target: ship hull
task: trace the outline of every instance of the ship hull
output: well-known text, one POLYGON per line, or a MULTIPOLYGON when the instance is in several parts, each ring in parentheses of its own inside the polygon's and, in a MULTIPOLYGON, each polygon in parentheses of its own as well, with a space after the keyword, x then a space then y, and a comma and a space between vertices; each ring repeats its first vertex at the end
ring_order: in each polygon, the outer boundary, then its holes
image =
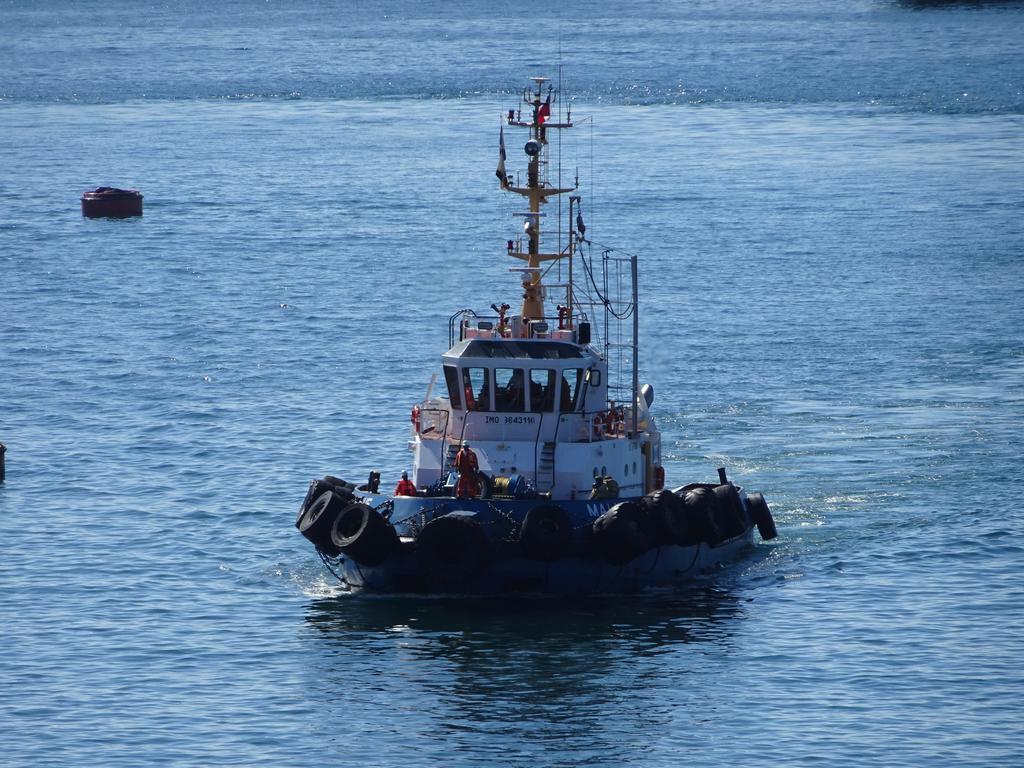
POLYGON ((553 502, 541 499, 475 499, 362 496, 360 502, 384 511, 399 538, 397 548, 382 562, 374 564, 361 563, 344 553, 325 560, 337 576, 351 591, 378 594, 452 594, 467 595, 522 594, 557 595, 620 594, 679 586, 716 567, 734 560, 753 545, 753 525, 748 516, 740 529, 714 542, 698 541, 682 545, 661 541, 623 562, 610 562, 594 544, 593 523, 622 502, 638 502, 642 499, 571 500, 553 502), (523 521, 533 508, 556 505, 564 511, 572 529, 557 556, 532 557, 518 539, 523 521), (480 537, 473 545, 475 553, 454 552, 451 567, 433 551, 425 562, 421 533, 431 520, 452 516, 468 519, 480 537))
POLYGON ((608 563, 594 557, 568 557, 546 562, 520 557, 495 557, 481 573, 460 585, 449 585, 440 588, 423 579, 413 547, 377 567, 364 566, 342 556, 337 574, 350 590, 370 594, 453 594, 464 595, 529 594, 551 596, 622 594, 680 586, 718 566, 735 560, 753 546, 753 531, 749 529, 740 535, 714 546, 701 542, 692 546, 669 545, 657 547, 621 566, 608 563))

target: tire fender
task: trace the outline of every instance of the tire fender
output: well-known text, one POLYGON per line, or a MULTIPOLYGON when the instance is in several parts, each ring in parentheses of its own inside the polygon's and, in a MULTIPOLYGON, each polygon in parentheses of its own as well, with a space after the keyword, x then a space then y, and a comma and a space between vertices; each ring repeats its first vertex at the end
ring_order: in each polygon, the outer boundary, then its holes
POLYGON ((657 538, 657 531, 645 506, 638 501, 625 501, 614 505, 594 521, 592 528, 593 541, 597 550, 604 559, 612 564, 622 566, 655 546, 657 538))
POLYGON ((301 514, 297 523, 298 531, 315 545, 317 549, 326 555, 333 557, 339 555, 340 551, 332 542, 331 533, 336 519, 345 507, 345 502, 332 491, 328 490, 319 495, 301 514))
POLYGON ((467 515, 449 513, 429 521, 423 528, 416 540, 415 552, 418 570, 428 588, 440 591, 457 591, 482 573, 490 561, 491 549, 487 537, 479 523, 467 515))
POLYGON ((759 534, 762 540, 767 541, 777 537, 777 529, 770 509, 762 494, 758 493, 752 493, 747 496, 747 508, 752 521, 757 526, 759 534))
POLYGON ((333 546, 360 565, 375 566, 386 560, 398 547, 399 539, 394 529, 382 516, 379 512, 360 502, 350 502, 334 519, 331 532, 333 546))
POLYGON ((551 561, 568 554, 572 533, 572 526, 568 514, 558 505, 539 505, 529 510, 520 529, 519 539, 523 552, 529 557, 544 561, 551 561))
POLYGON ((644 502, 653 520, 657 522, 659 539, 661 543, 685 546, 695 543, 688 517, 685 503, 682 498, 669 490, 663 489, 644 497, 644 502))
POLYGON ((724 531, 716 511, 715 498, 710 488, 705 487, 695 487, 685 492, 683 499, 686 510, 688 525, 690 529, 697 538, 710 544, 714 544, 724 539, 724 531))

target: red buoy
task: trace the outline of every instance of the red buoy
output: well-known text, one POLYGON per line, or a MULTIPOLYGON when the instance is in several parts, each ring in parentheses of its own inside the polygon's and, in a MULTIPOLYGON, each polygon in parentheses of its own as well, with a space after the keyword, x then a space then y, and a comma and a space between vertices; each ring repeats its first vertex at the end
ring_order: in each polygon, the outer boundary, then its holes
POLYGON ((143 196, 138 190, 107 187, 98 187, 93 190, 87 191, 82 195, 81 202, 83 216, 90 218, 108 217, 113 218, 125 218, 143 215, 143 196))

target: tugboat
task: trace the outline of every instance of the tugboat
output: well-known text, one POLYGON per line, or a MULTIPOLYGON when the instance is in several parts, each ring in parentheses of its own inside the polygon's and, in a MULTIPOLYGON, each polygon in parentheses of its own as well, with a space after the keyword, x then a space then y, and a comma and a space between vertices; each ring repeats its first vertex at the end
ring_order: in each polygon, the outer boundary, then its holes
POLYGON ((776 537, 775 523, 763 496, 731 483, 721 467, 716 482, 698 482, 666 489, 660 437, 653 414, 654 388, 639 383, 637 259, 605 248, 597 258, 586 236, 578 179, 568 188, 548 179, 550 136, 573 127, 571 109, 561 112, 558 93, 546 77, 533 77, 516 108, 503 115, 496 174, 502 190, 523 197, 522 234, 504 245, 522 284, 522 305, 515 315, 508 303, 491 303, 489 313, 464 308, 449 318, 449 349, 441 355, 444 392, 435 393, 436 373, 424 399, 411 408, 412 473, 404 473, 393 494, 381 492, 381 474, 372 470, 359 486, 330 475, 311 482, 295 525, 314 546, 328 569, 351 591, 379 593, 534 594, 547 595, 621 593, 677 585, 751 547, 755 526, 764 541, 776 537), (546 203, 564 194, 568 199, 565 243, 559 226, 556 248, 541 248, 546 203), (527 132, 525 183, 506 172, 505 127, 527 132), (549 290, 559 299, 553 314, 548 311, 549 290))

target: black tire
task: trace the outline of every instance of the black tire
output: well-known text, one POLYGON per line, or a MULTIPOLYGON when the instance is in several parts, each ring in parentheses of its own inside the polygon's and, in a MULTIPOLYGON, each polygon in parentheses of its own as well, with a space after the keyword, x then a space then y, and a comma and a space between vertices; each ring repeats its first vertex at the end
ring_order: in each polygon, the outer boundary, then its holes
POLYGON ((301 534, 314 544, 319 551, 329 556, 336 556, 341 553, 334 545, 331 538, 331 532, 336 518, 345 507, 345 503, 335 495, 333 491, 325 491, 316 498, 303 513, 298 522, 298 528, 301 534))
POLYGON ((481 472, 480 471, 477 475, 479 493, 478 498, 485 499, 490 497, 492 492, 493 482, 489 476, 481 472))
POLYGON ((324 482, 332 486, 335 491, 341 496, 347 498, 353 498, 356 487, 354 483, 350 483, 334 476, 328 476, 323 477, 324 482))
POLYGON ((375 510, 363 503, 351 502, 335 518, 331 531, 331 538, 333 546, 360 565, 375 566, 383 562, 394 553, 398 546, 399 540, 394 528, 375 510))
POLYGON ((483 572, 490 560, 490 546, 486 535, 478 522, 465 515, 447 514, 434 519, 425 525, 416 540, 416 559, 419 572, 427 588, 436 591, 458 591, 470 586, 469 582, 483 572))
POLYGON ((561 507, 554 505, 540 505, 529 510, 520 529, 519 540, 524 554, 528 557, 544 561, 550 561, 568 555, 572 533, 572 526, 568 514, 561 507))
POLYGON ((732 538, 745 532, 750 526, 747 516, 736 488, 731 484, 723 484, 715 487, 713 491, 717 504, 717 513, 722 524, 724 538, 732 538))
POLYGON ((674 491, 681 496, 685 496, 686 493, 692 490, 701 489, 713 490, 717 485, 713 483, 692 483, 686 485, 674 491))
POLYGON ((724 532, 719 517, 716 513, 715 497, 710 488, 698 486, 686 492, 683 499, 686 510, 688 525, 692 533, 698 540, 713 544, 717 543, 724 538, 724 532))
POLYGON ((759 534, 762 540, 767 541, 777 537, 777 529, 769 507, 762 494, 758 493, 753 493, 747 495, 747 507, 751 519, 758 529, 759 534))
POLYGON ((622 566, 655 546, 657 537, 656 528, 646 508, 642 503, 634 501, 627 501, 616 504, 595 520, 592 527, 593 541, 597 550, 604 559, 612 564, 622 566))
POLYGON ((305 512, 309 505, 325 492, 333 490, 333 486, 324 480, 315 480, 311 481, 305 497, 300 507, 295 523, 296 528, 299 528, 305 512))
POLYGON ((684 546, 694 543, 685 505, 682 499, 670 490, 662 489, 645 497, 644 502, 652 519, 658 522, 659 536, 659 541, 663 543, 684 546))

